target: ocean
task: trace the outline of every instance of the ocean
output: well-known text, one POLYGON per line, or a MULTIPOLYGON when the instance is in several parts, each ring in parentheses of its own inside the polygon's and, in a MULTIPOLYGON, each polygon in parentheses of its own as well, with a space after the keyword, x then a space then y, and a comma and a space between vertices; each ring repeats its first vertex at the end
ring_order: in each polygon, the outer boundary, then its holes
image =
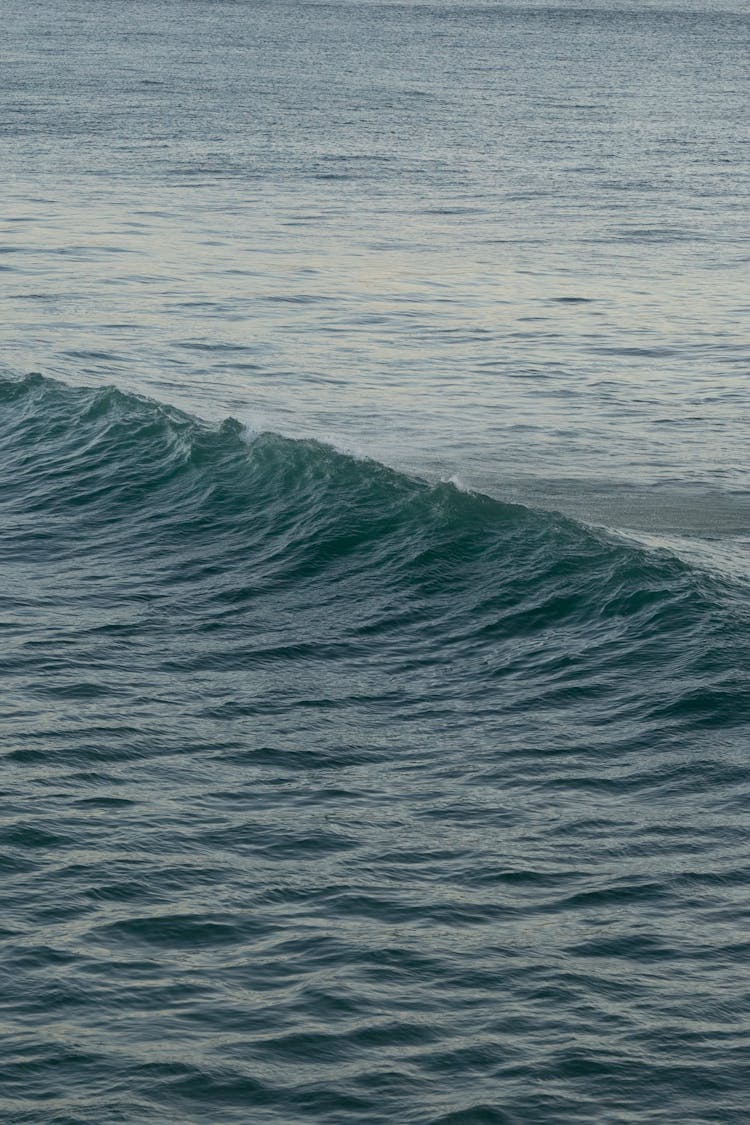
POLYGON ((750 358, 750 8, 737 0, 512 0, 502 3, 354 0, 4 0, 0 87, 0 744, 3 760, 0 817, 0 1116, 11 1125, 345 1125, 746 1124, 750 1099, 750 475, 747 465, 750 358))

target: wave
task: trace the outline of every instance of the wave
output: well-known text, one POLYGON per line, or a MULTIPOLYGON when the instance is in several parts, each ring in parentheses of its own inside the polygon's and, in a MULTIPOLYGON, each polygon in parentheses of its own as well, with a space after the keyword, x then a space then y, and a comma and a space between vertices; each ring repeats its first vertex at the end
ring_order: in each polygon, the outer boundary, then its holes
MULTIPOLYGON (((76 605, 87 630, 139 646, 162 644, 159 669, 181 675, 263 668, 275 678, 316 663, 337 681, 312 697, 317 708, 367 697, 375 705, 409 698, 410 708, 497 708, 501 684, 512 686, 500 705, 504 712, 586 705, 594 715, 630 714, 642 722, 732 723, 746 716, 745 688, 747 604, 736 587, 665 553, 617 542, 564 517, 508 504, 443 483, 433 485, 312 441, 292 440, 273 433, 250 434, 232 418, 215 428, 177 410, 112 388, 84 390, 36 375, 0 382, 0 454, 5 564, 18 569, 20 584, 35 567, 46 599, 54 581, 58 607, 76 605), (381 674, 367 675, 370 660, 381 674)), ((238 714, 271 706, 255 696, 205 704, 209 713, 238 714)), ((80 682, 78 694, 97 693, 96 683, 80 682)))

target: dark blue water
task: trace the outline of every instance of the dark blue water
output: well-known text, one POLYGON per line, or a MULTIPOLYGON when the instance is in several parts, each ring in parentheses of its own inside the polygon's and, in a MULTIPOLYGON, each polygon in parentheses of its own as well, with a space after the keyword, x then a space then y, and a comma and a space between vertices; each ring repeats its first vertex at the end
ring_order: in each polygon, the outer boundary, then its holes
POLYGON ((738 3, 451 4, 157 2, 8 4, 0 85, 3 170, 0 224, 0 602, 2 1118, 14 1123, 432 1123, 550 1125, 560 1122, 745 1124, 750 1096, 750 836, 750 585, 747 464, 750 139, 747 122, 750 16, 738 3))

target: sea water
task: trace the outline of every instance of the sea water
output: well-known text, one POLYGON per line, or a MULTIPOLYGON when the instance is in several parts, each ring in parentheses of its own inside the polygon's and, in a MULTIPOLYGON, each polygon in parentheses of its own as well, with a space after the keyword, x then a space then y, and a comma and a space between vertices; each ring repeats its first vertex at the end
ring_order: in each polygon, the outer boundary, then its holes
POLYGON ((750 11, 740 0, 541 0, 486 3, 133 0, 4 1, 0 89, 0 629, 2 1046, 0 1109, 9 1123, 463 1123, 746 1123, 750 1013, 748 877, 750 582, 748 423, 750 236, 750 11))

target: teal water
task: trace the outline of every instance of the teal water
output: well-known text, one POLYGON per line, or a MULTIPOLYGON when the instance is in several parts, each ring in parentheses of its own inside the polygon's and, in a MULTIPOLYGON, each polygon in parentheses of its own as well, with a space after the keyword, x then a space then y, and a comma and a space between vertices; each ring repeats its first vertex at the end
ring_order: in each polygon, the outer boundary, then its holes
POLYGON ((743 1120, 746 1069, 743 997, 747 979, 748 591, 662 553, 638 549, 559 517, 413 479, 315 443, 247 432, 232 419, 217 427, 113 389, 79 390, 35 376, 0 384, 4 782, 5 1105, 15 1121, 464 1120, 743 1120))
POLYGON ((3 770, 0 818, 0 1116, 14 1125, 309 1123, 745 1125, 750 1094, 748 761, 750 609, 747 346, 750 174, 748 9, 734 0, 503 4, 168 0, 24 5, 6 0, 0 94, 3 172, 0 220, 0 723, 3 770))

